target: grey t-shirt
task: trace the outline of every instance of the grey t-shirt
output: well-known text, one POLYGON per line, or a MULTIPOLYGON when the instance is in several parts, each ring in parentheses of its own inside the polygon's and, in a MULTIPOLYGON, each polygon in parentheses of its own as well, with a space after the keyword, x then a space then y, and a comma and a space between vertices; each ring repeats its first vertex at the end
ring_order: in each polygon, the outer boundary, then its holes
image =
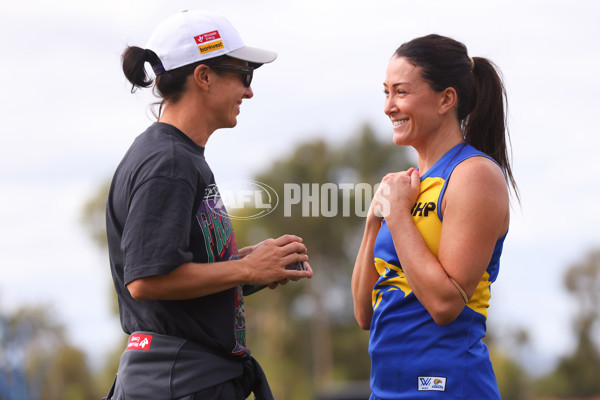
POLYGON ((118 297, 121 323, 124 332, 147 331, 185 338, 229 354, 238 355, 245 352, 245 325, 242 289, 238 287, 201 298, 179 301, 146 300, 135 301, 125 286, 135 279, 157 275, 166 275, 185 262, 214 263, 214 268, 219 268, 219 262, 238 258, 237 247, 231 223, 220 197, 213 174, 204 157, 204 148, 197 145, 175 126, 156 122, 135 140, 116 170, 108 197, 106 217, 108 243, 112 276, 118 297))

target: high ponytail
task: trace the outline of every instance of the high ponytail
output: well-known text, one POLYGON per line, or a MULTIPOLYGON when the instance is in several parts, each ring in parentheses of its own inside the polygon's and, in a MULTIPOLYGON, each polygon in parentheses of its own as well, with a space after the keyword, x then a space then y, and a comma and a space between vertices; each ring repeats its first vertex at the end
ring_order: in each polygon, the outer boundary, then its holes
POLYGON ((506 122, 507 109, 506 92, 498 69, 491 61, 479 57, 469 58, 465 44, 447 37, 433 34, 412 40, 404 44, 397 49, 394 56, 406 58, 410 63, 421 68, 423 78, 433 90, 440 92, 450 87, 454 88, 458 94, 457 115, 466 142, 494 159, 503 169, 517 199, 519 200, 518 189, 512 171, 508 155, 509 145, 506 139, 510 140, 506 122))
POLYGON ((462 122, 462 128, 466 142, 483 152, 489 155, 502 166, 517 198, 519 200, 518 188, 512 172, 509 158, 510 138, 507 125, 508 104, 506 92, 502 77, 496 65, 486 58, 474 57, 473 72, 474 83, 473 108, 468 115, 462 122))

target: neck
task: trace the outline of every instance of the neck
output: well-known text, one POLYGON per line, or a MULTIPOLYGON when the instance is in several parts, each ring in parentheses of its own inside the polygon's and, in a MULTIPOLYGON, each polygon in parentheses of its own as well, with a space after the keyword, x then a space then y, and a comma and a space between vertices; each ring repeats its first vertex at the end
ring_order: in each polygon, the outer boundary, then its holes
POLYGON ((194 103, 179 101, 178 103, 172 104, 169 103, 165 104, 163 111, 159 118, 159 122, 169 124, 174 126, 180 130, 194 141, 198 146, 205 147, 208 140, 214 130, 211 130, 203 117, 203 113, 196 112, 203 108, 196 108, 194 103))
POLYGON ((456 126, 445 130, 441 130, 428 141, 418 148, 416 148, 418 155, 418 159, 419 171, 421 175, 425 174, 444 154, 457 145, 464 142, 463 136, 459 126, 456 126))

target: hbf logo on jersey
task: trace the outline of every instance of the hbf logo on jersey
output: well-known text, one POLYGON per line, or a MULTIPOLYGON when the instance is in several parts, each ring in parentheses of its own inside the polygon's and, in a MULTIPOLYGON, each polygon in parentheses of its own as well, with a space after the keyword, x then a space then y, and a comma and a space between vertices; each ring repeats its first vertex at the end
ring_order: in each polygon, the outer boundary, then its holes
POLYGON ((429 212, 435 212, 436 208, 436 204, 433 202, 427 202, 423 203, 421 202, 417 202, 413 207, 411 211, 411 214, 415 217, 419 216, 421 217, 423 216, 427 217, 429 216, 429 212))

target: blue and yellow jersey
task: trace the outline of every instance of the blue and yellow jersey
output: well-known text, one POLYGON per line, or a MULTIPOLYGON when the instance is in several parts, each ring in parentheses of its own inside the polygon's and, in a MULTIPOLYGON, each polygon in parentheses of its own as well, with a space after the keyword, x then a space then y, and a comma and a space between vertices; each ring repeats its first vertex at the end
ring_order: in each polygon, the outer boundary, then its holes
MULTIPOLYGON (((438 326, 413 293, 407 281, 395 250, 390 232, 384 219, 377 237, 374 250, 375 266, 380 276, 372 292, 373 316, 371 327, 369 350, 372 361, 371 384, 372 400, 385 399, 500 399, 487 348, 482 341, 486 330, 487 309, 491 295, 490 286, 497 277, 500 257, 505 236, 497 241, 491 260, 473 295, 462 312, 451 324, 438 326)), ((421 177, 420 193, 412 212, 414 222, 431 252, 437 257, 443 219, 439 212, 447 183, 454 169, 461 162, 476 155, 491 158, 467 144, 459 144, 446 153, 434 166, 421 177)))

